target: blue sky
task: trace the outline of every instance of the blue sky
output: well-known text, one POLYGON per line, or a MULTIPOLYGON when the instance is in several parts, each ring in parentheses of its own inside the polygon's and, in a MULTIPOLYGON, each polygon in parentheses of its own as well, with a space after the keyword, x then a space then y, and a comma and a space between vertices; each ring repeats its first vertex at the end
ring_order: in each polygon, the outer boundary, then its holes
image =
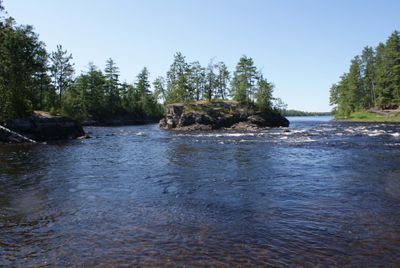
POLYGON ((138 72, 145 66, 149 68, 152 79, 160 75, 164 76, 172 61, 174 52, 181 51, 189 62, 199 60, 202 65, 207 65, 211 58, 224 61, 232 71, 241 55, 252 56, 257 67, 261 68, 265 76, 275 84, 275 96, 282 98, 290 108, 308 111, 329 111, 329 88, 348 67, 351 59, 367 45, 375 46, 386 39, 395 29, 400 30, 400 1, 334 0, 204 0, 115 0, 111 1, 95 0, 4 0, 4 5, 9 14, 22 24, 32 24, 51 52, 60 43, 73 55, 78 75, 91 61, 103 69, 107 58, 112 57, 120 68, 122 80, 133 82, 138 72))

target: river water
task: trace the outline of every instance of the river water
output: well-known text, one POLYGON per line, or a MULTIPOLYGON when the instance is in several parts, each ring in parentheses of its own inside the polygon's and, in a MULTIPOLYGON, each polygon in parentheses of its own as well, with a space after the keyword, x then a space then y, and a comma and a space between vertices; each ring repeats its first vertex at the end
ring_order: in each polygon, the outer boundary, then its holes
POLYGON ((304 266, 381 266, 392 267, 400 264, 400 124, 354 123, 331 122, 326 117, 290 118, 290 128, 269 129, 257 132, 217 132, 177 133, 159 130, 157 125, 98 128, 86 128, 94 138, 43 145, 9 145, 0 147, 0 266, 115 266, 127 264, 134 266, 304 266))

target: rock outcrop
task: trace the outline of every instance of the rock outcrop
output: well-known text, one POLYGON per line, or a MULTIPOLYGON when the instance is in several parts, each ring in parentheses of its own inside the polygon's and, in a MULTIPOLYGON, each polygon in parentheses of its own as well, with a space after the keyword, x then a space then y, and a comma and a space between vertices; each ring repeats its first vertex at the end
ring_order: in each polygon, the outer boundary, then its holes
POLYGON ((170 129, 187 131, 196 130, 230 129, 245 130, 252 130, 265 127, 289 127, 289 121, 284 117, 279 114, 271 112, 265 113, 257 112, 252 108, 233 101, 221 101, 219 102, 201 102, 186 104, 178 103, 174 104, 170 104, 165 107, 165 118, 162 119, 159 124, 160 128, 165 129, 170 129))
POLYGON ((36 114, 27 118, 15 119, 7 121, 3 129, 0 130, 0 142, 7 143, 29 142, 29 139, 35 141, 43 141, 58 140, 73 139, 84 136, 85 133, 81 125, 69 118, 61 116, 52 116, 46 113, 36 113, 36 114))

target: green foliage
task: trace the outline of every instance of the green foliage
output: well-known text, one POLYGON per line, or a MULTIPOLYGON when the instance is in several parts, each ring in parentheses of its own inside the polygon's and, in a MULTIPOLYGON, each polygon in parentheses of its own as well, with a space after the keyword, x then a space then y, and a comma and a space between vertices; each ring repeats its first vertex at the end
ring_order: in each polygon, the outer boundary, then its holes
POLYGON ((206 79, 206 71, 204 67, 202 67, 198 61, 196 61, 190 64, 190 72, 189 79, 190 87, 193 88, 194 94, 194 99, 197 101, 201 100, 205 95, 206 85, 207 80, 206 79))
POLYGON ((165 101, 165 79, 162 77, 157 77, 153 83, 154 93, 154 97, 156 101, 161 100, 161 101, 165 101))
POLYGON ((273 97, 272 95, 273 91, 273 85, 261 76, 257 81, 257 85, 258 89, 255 94, 256 100, 256 105, 259 111, 266 112, 271 110, 273 97))
POLYGON ((161 95, 165 103, 188 102, 207 100, 208 102, 219 99, 224 100, 232 96, 234 100, 247 105, 255 105, 260 111, 270 111, 277 107, 273 104, 283 104, 276 101, 272 96, 273 90, 273 85, 263 78, 261 72, 257 70, 252 59, 245 56, 241 57, 232 78, 227 66, 222 62, 214 64, 212 59, 206 68, 202 67, 198 61, 187 64, 183 55, 179 52, 174 55, 174 61, 171 65, 166 78, 167 84, 165 90, 162 78, 157 78, 153 85, 158 93, 157 96, 161 95))
POLYGON ((88 71, 78 76, 70 90, 65 95, 64 99, 63 113, 79 121, 95 121, 102 122, 108 119, 117 118, 131 120, 149 120, 161 118, 162 113, 162 109, 161 105, 157 103, 157 98, 150 90, 149 73, 146 67, 140 72, 134 85, 126 83, 120 83, 118 78, 119 74, 118 68, 113 60, 108 59, 104 73, 91 63, 89 65, 88 71))
POLYGON ((105 89, 106 79, 102 72, 93 64, 89 62, 88 71, 80 75, 75 81, 71 89, 67 91, 64 101, 63 109, 64 113, 80 121, 87 120, 100 120, 107 115, 105 89))
POLYGON ((109 58, 106 62, 106 66, 104 72, 106 81, 105 82, 106 105, 107 109, 107 113, 110 115, 118 115, 121 111, 121 107, 122 103, 120 102, 119 73, 119 69, 113 59, 109 58))
POLYGON ((216 94, 214 94, 217 84, 215 70, 215 66, 211 60, 206 70, 206 74, 205 93, 205 98, 209 101, 211 101, 213 97, 216 94))
POLYGON ((230 94, 230 90, 229 86, 230 80, 230 73, 227 67, 224 62, 219 62, 215 67, 217 68, 216 87, 216 92, 215 94, 216 98, 226 99, 230 94))
POLYGON ((32 26, 16 25, 14 19, 10 18, 1 19, 0 30, 0 116, 0 121, 4 121, 11 118, 27 116, 32 113, 33 109, 38 105, 38 93, 37 74, 41 73, 46 67, 40 56, 44 57, 46 53, 43 43, 39 41, 37 34, 33 32, 32 26))
POLYGON ((371 112, 361 111, 359 112, 355 112, 350 115, 346 116, 338 116, 336 117, 337 119, 353 121, 358 122, 400 122, 400 114, 389 114, 386 116, 371 112))
POLYGON ((232 90, 233 98, 237 101, 243 103, 249 103, 254 100, 255 94, 255 87, 257 74, 257 70, 254 64, 253 59, 245 56, 242 56, 236 66, 232 82, 232 90))
POLYGON ((182 102, 189 101, 192 99, 193 89, 190 85, 189 79, 190 75, 190 66, 186 62, 185 57, 178 51, 174 56, 174 60, 170 67, 169 71, 167 73, 167 81, 166 96, 165 98, 167 103, 182 102))
POLYGON ((370 47, 365 47, 360 56, 355 57, 352 61, 349 71, 343 75, 338 83, 333 85, 330 90, 330 104, 334 106, 334 111, 337 117, 345 117, 356 112, 368 109, 373 107, 388 108, 398 107, 400 104, 400 33, 395 30, 388 39, 385 44, 381 43, 374 49, 370 47))
MULTIPOLYGON (((64 51, 61 45, 58 45, 56 51, 51 54, 50 59, 52 64, 50 68, 52 81, 54 87, 59 96, 59 100, 58 107, 61 108, 62 106, 62 93, 70 87, 73 81, 73 76, 74 72, 73 63, 71 63, 72 58, 72 54, 68 54, 66 50, 64 51)), ((52 105, 55 106, 55 104, 52 105)))

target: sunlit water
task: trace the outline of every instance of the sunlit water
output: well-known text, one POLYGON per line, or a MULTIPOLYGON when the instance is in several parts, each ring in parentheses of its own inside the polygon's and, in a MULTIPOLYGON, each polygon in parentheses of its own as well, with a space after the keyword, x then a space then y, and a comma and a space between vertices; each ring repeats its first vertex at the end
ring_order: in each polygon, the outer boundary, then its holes
POLYGON ((291 128, 269 129, 257 132, 219 132, 177 133, 159 130, 156 125, 101 128, 86 128, 94 138, 46 145, 0 146, 0 266, 116 266, 126 264, 133 266, 296 266, 397 266, 400 262, 400 124, 364 124, 329 122, 327 118, 309 118, 291 118, 291 128))

